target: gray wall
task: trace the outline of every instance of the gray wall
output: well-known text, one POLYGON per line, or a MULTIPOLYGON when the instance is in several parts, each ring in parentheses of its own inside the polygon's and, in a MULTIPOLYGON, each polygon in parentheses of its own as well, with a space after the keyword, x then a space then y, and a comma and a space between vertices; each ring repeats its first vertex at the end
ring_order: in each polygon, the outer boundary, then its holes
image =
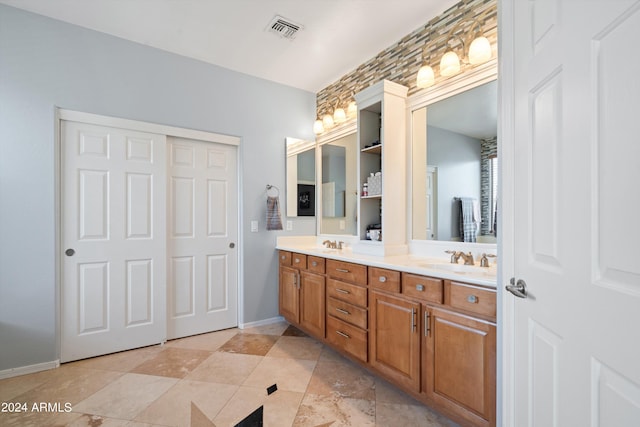
MULTIPOLYGON (((311 125, 315 115, 315 94, 270 82, 8 7, 0 4, 0 370, 57 360, 57 297, 55 283, 55 264, 54 107, 233 135, 241 137, 241 185, 243 209, 240 228, 244 236, 239 246, 244 262, 244 312, 240 314, 243 323, 277 317, 277 261, 274 249, 277 233, 264 231, 266 208, 265 184, 272 184, 285 189, 285 136, 312 139, 311 125), (260 233, 250 233, 248 225, 252 219, 260 220, 260 233)), ((294 234, 315 234, 315 221, 294 219, 294 234)))

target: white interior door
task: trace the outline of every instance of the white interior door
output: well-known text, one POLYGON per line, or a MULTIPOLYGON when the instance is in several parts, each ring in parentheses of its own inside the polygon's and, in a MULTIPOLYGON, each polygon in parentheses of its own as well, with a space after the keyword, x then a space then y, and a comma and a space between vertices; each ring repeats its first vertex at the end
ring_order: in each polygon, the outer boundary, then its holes
POLYGON ((169 220, 168 235, 168 306, 169 310, 168 335, 170 339, 237 326, 237 269, 238 258, 236 249, 238 226, 237 146, 170 137, 167 144, 167 155, 169 160, 168 189, 169 195, 168 216, 169 220))
POLYGON ((166 256, 165 136, 66 121, 61 121, 61 148, 62 176, 61 189, 62 223, 61 362, 69 361, 157 343, 165 340, 166 326, 165 288, 166 256))
POLYGON ((505 292, 505 403, 505 426, 592 426, 615 427, 640 425, 640 278, 638 213, 640 209, 639 125, 640 97, 640 58, 637 54, 640 37, 640 1, 624 0, 554 1, 505 1, 503 11, 508 22, 501 38, 508 44, 513 37, 513 48, 506 51, 513 56, 514 140, 505 142, 514 145, 514 247, 510 247, 511 230, 505 230, 504 251, 513 251, 515 278, 526 281, 527 298, 519 299, 505 292))

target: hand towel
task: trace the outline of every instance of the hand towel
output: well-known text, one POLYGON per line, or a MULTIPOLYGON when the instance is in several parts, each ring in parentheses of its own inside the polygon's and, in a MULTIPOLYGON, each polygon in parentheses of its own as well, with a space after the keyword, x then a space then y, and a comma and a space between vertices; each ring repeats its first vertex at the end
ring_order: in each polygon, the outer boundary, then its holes
POLYGON ((266 230, 281 230, 283 229, 280 210, 279 203, 279 197, 275 196, 267 196, 267 221, 266 230))

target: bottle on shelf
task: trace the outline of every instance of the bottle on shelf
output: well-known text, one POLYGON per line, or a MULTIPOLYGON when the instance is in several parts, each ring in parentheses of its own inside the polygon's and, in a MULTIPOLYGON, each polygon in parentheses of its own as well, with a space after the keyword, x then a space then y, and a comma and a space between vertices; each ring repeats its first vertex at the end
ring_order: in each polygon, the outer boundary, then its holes
POLYGON ((368 196, 368 184, 366 183, 363 184, 362 194, 363 198, 365 196, 368 196))

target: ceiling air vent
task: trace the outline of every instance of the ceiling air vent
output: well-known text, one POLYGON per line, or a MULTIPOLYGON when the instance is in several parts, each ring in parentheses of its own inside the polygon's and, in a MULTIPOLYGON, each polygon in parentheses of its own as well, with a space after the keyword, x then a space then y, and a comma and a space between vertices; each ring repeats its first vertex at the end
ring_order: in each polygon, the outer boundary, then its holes
POLYGON ((281 16, 276 15, 272 20, 268 26, 268 30, 284 38, 290 39, 294 39, 298 31, 302 29, 302 25, 295 23, 288 19, 281 16))

